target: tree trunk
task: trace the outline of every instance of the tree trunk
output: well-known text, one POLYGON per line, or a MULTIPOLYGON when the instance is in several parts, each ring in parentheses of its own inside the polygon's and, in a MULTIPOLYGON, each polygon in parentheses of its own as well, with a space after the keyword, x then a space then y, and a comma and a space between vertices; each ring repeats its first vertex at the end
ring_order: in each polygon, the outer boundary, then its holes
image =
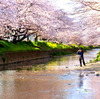
POLYGON ((16 43, 17 39, 17 36, 14 36, 13 43, 16 43))
POLYGON ((38 41, 38 37, 36 37, 34 39, 36 43, 38 41))
POLYGON ((27 41, 29 41, 29 35, 27 38, 27 41))
POLYGON ((18 40, 20 40, 20 36, 18 36, 18 40))

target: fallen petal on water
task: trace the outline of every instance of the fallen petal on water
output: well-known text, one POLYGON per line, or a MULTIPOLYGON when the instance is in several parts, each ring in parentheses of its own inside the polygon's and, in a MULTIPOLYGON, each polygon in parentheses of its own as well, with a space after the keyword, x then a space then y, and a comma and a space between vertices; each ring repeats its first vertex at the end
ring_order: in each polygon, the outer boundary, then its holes
POLYGON ((86 88, 85 91, 86 92, 87 92, 86 88))

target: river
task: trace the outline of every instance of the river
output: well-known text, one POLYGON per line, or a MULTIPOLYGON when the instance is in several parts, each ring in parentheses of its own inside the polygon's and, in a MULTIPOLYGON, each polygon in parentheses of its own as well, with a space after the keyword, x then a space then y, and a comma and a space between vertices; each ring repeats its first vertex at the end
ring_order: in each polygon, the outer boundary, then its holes
MULTIPOLYGON (((74 54, 70 55, 68 55, 60 57, 55 57, 57 58, 50 59, 50 61, 37 65, 32 65, 31 63, 31 69, 29 68, 26 69, 28 70, 11 70, 1 71, 0 74, 0 99, 98 99, 100 98, 99 93, 100 95, 100 90, 99 86, 100 82, 100 77, 95 75, 95 73, 91 72, 88 76, 87 74, 88 70, 87 72, 83 71, 71 71, 76 67, 82 68, 80 67, 79 66, 78 55, 74 54)), ((86 63, 90 62, 88 61, 96 57, 96 55, 100 50, 100 49, 94 49, 84 53, 86 63)))

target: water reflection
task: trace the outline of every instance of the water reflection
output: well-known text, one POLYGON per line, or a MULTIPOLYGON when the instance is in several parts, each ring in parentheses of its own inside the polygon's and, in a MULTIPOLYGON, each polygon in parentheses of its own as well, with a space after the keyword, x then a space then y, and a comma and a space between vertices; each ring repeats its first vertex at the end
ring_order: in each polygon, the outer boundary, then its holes
POLYGON ((79 78, 79 88, 82 88, 83 87, 83 83, 84 73, 83 75, 82 71, 80 71, 79 78))
POLYGON ((0 74, 0 99, 8 99, 6 97, 8 96, 9 99, 12 97, 15 91, 15 77, 13 76, 10 77, 11 74, 12 75, 16 72, 14 71, 2 71, 1 73, 0 71, 1 76, 0 74), (5 75, 9 75, 9 76, 5 76, 5 75), (13 93, 12 91, 13 89, 13 93))
POLYGON ((97 78, 96 76, 94 77, 90 75, 85 77, 84 72, 76 72, 72 71, 68 72, 64 71, 53 71, 47 72, 49 71, 41 72, 43 71, 38 72, 28 71, 19 72, 13 71, 3 71, 5 72, 0 72, 3 75, 0 75, 0 99, 100 99, 95 97, 97 94, 98 98, 100 93, 99 88, 100 79, 99 75, 97 78), (96 87, 97 93, 95 90, 96 87), (97 85, 94 84, 96 83, 97 85))
POLYGON ((37 71, 42 71, 46 70, 46 65, 42 64, 41 65, 37 65, 33 66, 32 70, 37 71))
MULTIPOLYGON (((62 57, 54 58, 50 61, 44 64, 42 64, 34 66, 33 67, 35 71, 40 70, 66 70, 66 67, 70 69, 74 68, 73 69, 76 67, 74 66, 79 66, 79 64, 78 55, 74 54, 75 55, 70 55, 66 56, 68 55, 62 57)), ((91 59, 95 58, 100 49, 94 49, 90 51, 88 51, 84 54, 86 63, 90 61, 91 59)))
MULTIPOLYGON (((74 67, 79 65, 78 56, 79 55, 73 54, 75 55, 70 55, 62 57, 55 58, 51 59, 53 60, 45 64, 46 66, 46 68, 44 69, 49 70, 50 69, 51 70, 55 69, 53 70, 57 69, 58 70, 62 69, 65 69, 65 67, 71 68, 75 68, 74 67)), ((85 59, 86 63, 90 62, 88 61, 96 57, 97 54, 100 49, 94 49, 90 51, 88 51, 86 52, 84 56, 85 56, 85 59)))
MULTIPOLYGON (((100 80, 100 76, 96 77, 91 76, 91 75, 86 76, 85 77, 84 72, 77 72, 73 71, 67 72, 65 67, 68 66, 68 68, 70 67, 74 67, 79 64, 77 55, 69 55, 71 56, 66 56, 62 57, 54 58, 51 60, 47 59, 42 61, 37 60, 42 64, 37 65, 33 65, 33 61, 29 61, 29 63, 20 65, 17 64, 18 67, 21 67, 25 69, 26 67, 27 71, 21 71, 21 69, 18 70, 22 72, 12 71, 4 71, 0 72, 0 99, 99 99, 100 91, 100 86, 99 88, 100 80)), ((95 49, 91 51, 89 51, 86 53, 85 54, 85 60, 88 61, 96 56, 96 54, 99 50, 100 49, 95 49)), ((15 65, 11 66, 14 67, 14 66, 15 65)))

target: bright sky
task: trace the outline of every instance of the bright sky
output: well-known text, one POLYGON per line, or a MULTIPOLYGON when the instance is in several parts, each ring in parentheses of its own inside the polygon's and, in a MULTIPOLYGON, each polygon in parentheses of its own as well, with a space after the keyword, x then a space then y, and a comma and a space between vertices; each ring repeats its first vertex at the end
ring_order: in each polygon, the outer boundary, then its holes
MULTIPOLYGON (((58 9, 62 9, 65 13, 66 11, 66 14, 74 13, 74 12, 77 10, 75 9, 80 10, 81 7, 82 9, 82 7, 81 3, 76 2, 73 0, 50 0, 52 3, 56 8, 56 9, 60 10, 58 9)), ((73 18, 73 22, 79 22, 80 20, 79 14, 75 14, 75 15, 72 16, 71 14, 70 16, 68 15, 69 18, 73 18)))
POLYGON ((69 13, 73 13, 76 8, 81 8, 81 4, 79 4, 71 0, 51 0, 53 4, 54 4, 57 9, 62 9, 67 12, 69 13))

